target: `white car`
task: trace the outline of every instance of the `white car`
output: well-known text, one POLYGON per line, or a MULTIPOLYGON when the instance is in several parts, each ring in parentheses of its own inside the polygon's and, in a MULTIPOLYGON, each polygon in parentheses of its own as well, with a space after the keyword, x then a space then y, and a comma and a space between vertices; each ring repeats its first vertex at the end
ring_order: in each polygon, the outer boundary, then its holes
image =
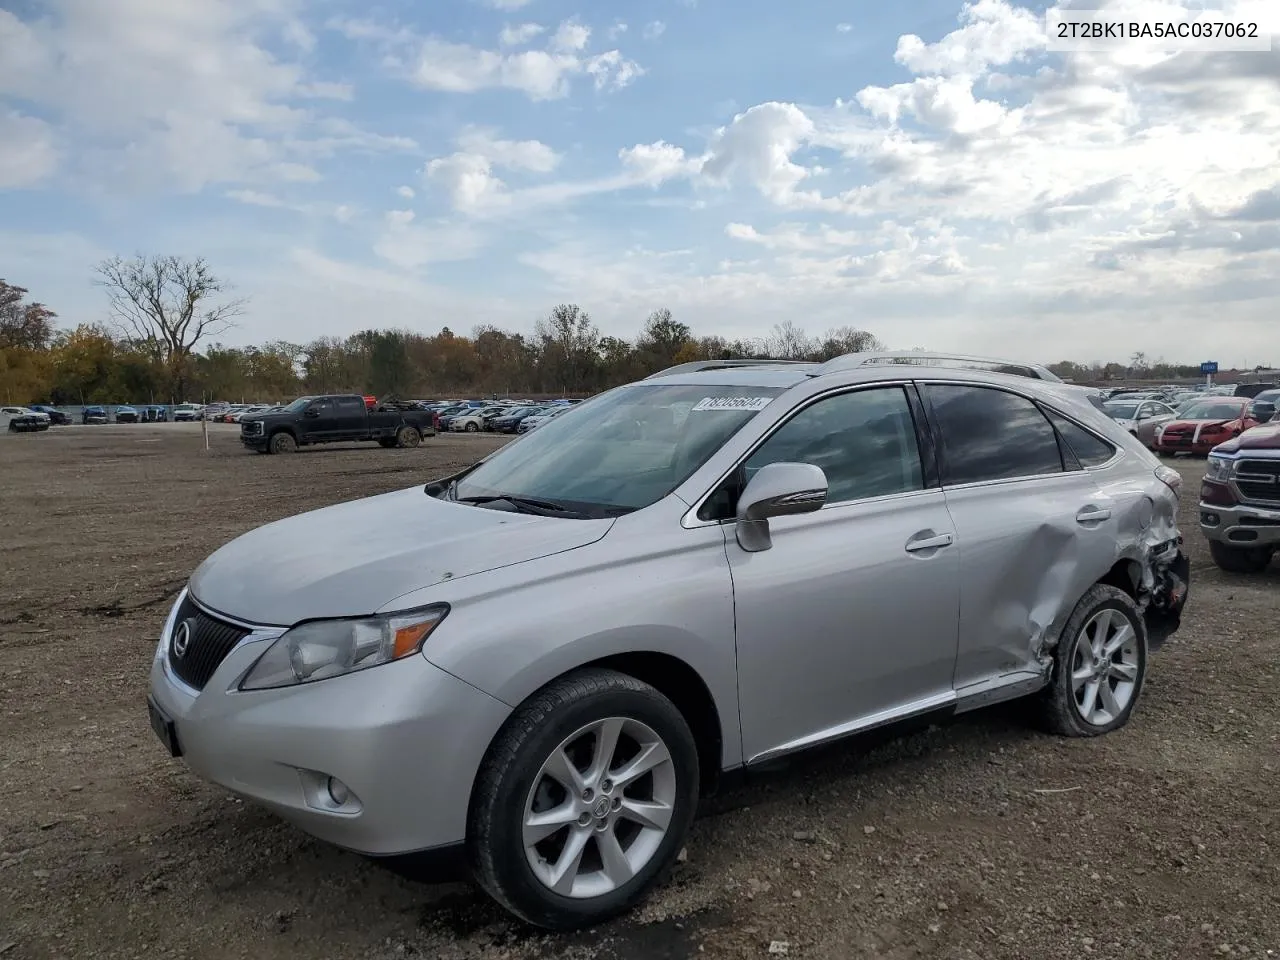
POLYGON ((270 405, 264 404, 256 404, 254 405, 249 405, 232 413, 229 417, 229 422, 240 422, 244 417, 263 412, 270 409, 270 405))
POLYGON ((536 429, 552 419, 564 413, 572 407, 565 405, 561 408, 554 409, 543 413, 523 419, 517 427, 517 433, 526 433, 536 429))
POLYGON ((202 404, 188 403, 182 403, 174 407, 172 413, 173 422, 192 421, 198 420, 204 408, 202 404))
POLYGON ((5 406, 0 408, 0 427, 15 432, 43 431, 49 429, 51 425, 51 419, 48 414, 19 406, 5 406))

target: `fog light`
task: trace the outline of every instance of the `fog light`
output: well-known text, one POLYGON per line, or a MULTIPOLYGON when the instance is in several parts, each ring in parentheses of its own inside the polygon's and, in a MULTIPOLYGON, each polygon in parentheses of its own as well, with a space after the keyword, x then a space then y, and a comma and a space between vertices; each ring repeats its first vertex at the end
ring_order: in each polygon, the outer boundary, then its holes
POLYGON ((1220 517, 1216 513, 1202 512, 1201 515, 1201 523, 1204 525, 1214 527, 1218 526, 1220 522, 1220 517))
POLYGON ((350 790, 343 782, 334 777, 330 777, 327 782, 327 790, 329 797, 336 806, 343 806, 350 798, 350 790))

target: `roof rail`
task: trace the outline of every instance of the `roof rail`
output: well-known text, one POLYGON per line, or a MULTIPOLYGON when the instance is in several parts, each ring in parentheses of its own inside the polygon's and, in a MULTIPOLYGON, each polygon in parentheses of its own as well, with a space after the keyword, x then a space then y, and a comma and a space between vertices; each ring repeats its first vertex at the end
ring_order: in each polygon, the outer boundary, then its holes
POLYGON ((643 379, 651 379, 681 374, 742 367, 759 366, 798 365, 809 366, 809 362, 803 361, 764 359, 727 359, 725 360, 709 360, 688 362, 669 367, 649 375, 643 379))
POLYGON ((818 366, 809 376, 819 376, 833 372, 854 369, 864 366, 896 365, 911 366, 949 367, 959 369, 975 369, 1054 382, 1062 382, 1061 378, 1054 374, 1043 365, 997 358, 948 353, 919 351, 878 351, 850 353, 836 357, 818 366))

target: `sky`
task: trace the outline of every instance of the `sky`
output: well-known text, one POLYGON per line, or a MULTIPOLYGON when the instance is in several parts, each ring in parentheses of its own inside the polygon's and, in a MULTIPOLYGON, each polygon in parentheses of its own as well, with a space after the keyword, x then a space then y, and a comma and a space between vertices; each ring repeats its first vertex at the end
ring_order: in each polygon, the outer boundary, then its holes
MULTIPOLYGON (((0 277, 27 288, 68 326, 106 319, 106 293, 93 284, 93 265, 114 253, 204 256, 249 304, 227 344, 347 334, 370 326, 466 332, 483 323, 525 333, 558 302, 580 303, 606 335, 634 338, 650 310, 665 306, 700 334, 760 338, 785 319, 816 335, 841 325, 868 329, 891 347, 955 350, 1038 362, 1116 360, 1142 350, 1150 360, 1280 365, 1280 36, 1270 52, 1048 51, 1042 2, 913 0, 909 3, 751 0, 374 0, 0 0, 0 277)), ((1276 29, 1275 0, 1214 0, 1238 18, 1276 29)), ((1077 0, 1076 6, 1105 9, 1119 0, 1077 0)))

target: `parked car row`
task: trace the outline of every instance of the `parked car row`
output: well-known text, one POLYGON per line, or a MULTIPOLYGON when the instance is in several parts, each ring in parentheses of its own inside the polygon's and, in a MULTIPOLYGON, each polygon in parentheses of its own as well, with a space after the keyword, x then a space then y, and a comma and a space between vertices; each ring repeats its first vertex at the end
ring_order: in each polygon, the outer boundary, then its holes
POLYGON ((546 421, 538 420, 521 430, 521 425, 525 421, 559 413, 582 401, 574 399, 559 399, 554 401, 500 400, 484 401, 480 400, 458 401, 450 403, 427 403, 427 407, 438 414, 441 431, 474 433, 479 432, 523 433, 546 421))
POLYGON ((1150 449, 1165 454, 1188 453, 1207 455, 1213 447, 1257 425, 1270 422, 1276 415, 1276 405, 1280 398, 1280 390, 1263 391, 1252 399, 1247 397, 1199 394, 1175 407, 1154 397, 1122 394, 1105 401, 1103 410, 1150 449))

